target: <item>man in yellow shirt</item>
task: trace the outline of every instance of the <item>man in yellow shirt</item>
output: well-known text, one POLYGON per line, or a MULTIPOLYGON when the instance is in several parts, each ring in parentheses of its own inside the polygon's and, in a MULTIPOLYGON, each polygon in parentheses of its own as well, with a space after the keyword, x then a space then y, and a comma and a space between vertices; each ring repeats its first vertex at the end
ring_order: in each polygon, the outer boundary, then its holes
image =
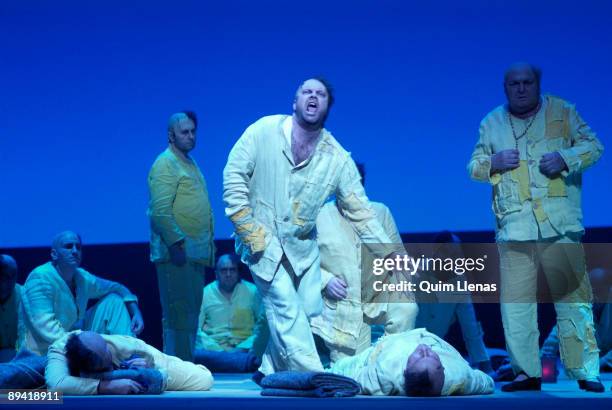
POLYGON ((213 219, 205 180, 196 162, 189 154, 196 144, 197 117, 194 112, 179 112, 171 116, 168 125, 168 148, 157 157, 150 171, 148 178, 150 197, 148 212, 151 226, 151 260, 156 266, 162 309, 164 353, 177 356, 185 360, 192 360, 198 324, 198 313, 201 305, 205 268, 212 266, 214 260, 213 219))
POLYGON ((254 284, 240 279, 238 267, 239 260, 235 254, 226 254, 219 257, 215 270, 216 280, 204 288, 202 305, 200 313, 198 335, 196 348, 217 351, 249 351, 253 346, 255 325, 262 312, 260 297, 254 284))
POLYGON ((500 256, 502 315, 507 346, 516 380, 502 387, 503 391, 540 390, 542 369, 539 359, 536 293, 537 273, 541 264, 553 295, 565 367, 569 375, 579 381, 579 388, 602 393, 604 389, 599 379, 599 360, 590 301, 591 289, 585 270, 584 251, 580 242, 583 234, 581 199, 582 173, 599 159, 603 151, 602 145, 571 104, 559 98, 540 94, 541 71, 531 64, 519 63, 511 66, 505 73, 504 87, 508 103, 491 111, 481 122, 479 138, 468 166, 469 176, 478 181, 491 183, 493 187, 493 207, 496 217, 496 237, 500 256))
POLYGON ((14 259, 10 255, 0 255, 0 362, 6 362, 12 359, 16 352, 16 345, 18 334, 18 327, 22 325, 21 304, 21 286, 16 284, 17 274, 17 265, 14 259))
POLYGON ((130 368, 144 367, 160 370, 163 380, 163 390, 174 391, 202 391, 211 389, 213 381, 211 373, 202 365, 196 365, 162 353, 153 347, 134 337, 117 335, 102 335, 88 331, 75 331, 65 335, 49 348, 45 376, 47 388, 69 395, 122 394, 136 394, 145 392, 145 386, 132 379, 101 380, 96 378, 80 377, 84 373, 100 373, 119 369, 122 362, 129 364, 130 368))
POLYGON ((121 284, 100 278, 79 267, 82 259, 81 237, 70 230, 57 235, 53 241, 51 252, 51 261, 36 268, 30 273, 23 287, 22 298, 24 317, 24 331, 19 334, 19 347, 27 349, 39 355, 45 355, 49 346, 68 332, 77 329, 87 329, 106 334, 138 335, 143 329, 144 324, 137 302, 137 297, 121 284), (89 299, 100 299, 92 308, 86 309, 89 299))

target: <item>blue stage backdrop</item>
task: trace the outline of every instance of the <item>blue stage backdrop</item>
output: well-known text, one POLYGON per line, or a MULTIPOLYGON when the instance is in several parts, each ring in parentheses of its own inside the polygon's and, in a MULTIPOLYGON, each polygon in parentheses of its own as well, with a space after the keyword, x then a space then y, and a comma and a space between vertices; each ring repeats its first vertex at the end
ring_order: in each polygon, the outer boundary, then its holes
MULTIPOLYGON (((0 160, 2 192, 0 203, 0 247, 47 245, 54 233, 67 228, 79 231, 87 243, 123 243, 147 241, 148 235, 146 178, 154 158, 166 147, 166 123, 170 113, 187 108, 197 111, 201 122, 195 156, 207 179, 216 221, 216 238, 228 238, 232 230, 222 203, 222 172, 230 148, 248 125, 263 115, 290 112, 293 95, 301 80, 322 73, 335 85, 338 98, 327 125, 340 142, 367 166, 367 192, 372 199, 388 203, 402 232, 492 229, 494 222, 490 208, 490 187, 469 181, 465 168, 478 134, 479 121, 493 107, 503 102, 502 73, 508 64, 519 59, 533 62, 543 67, 543 90, 573 101, 606 146, 610 149, 612 85, 612 3, 607 1, 383 1, 170 1, 63 1, 3 0, 0 6, 0 160)), ((586 226, 612 226, 609 152, 586 174, 583 197, 586 226)))

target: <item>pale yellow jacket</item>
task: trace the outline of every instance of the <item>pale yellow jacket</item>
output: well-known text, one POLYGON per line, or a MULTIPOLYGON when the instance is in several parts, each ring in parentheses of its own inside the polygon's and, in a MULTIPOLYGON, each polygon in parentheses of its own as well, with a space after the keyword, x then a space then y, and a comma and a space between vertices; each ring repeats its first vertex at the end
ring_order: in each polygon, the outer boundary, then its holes
POLYGON ((205 287, 203 293, 203 299, 199 319, 198 335, 196 341, 196 348, 217 351, 230 350, 236 348, 248 350, 252 348, 255 337, 254 331, 256 322, 260 316, 262 310, 261 299, 254 284, 241 280, 235 287, 230 300, 222 294, 218 287, 219 282, 215 281, 205 287))
POLYGON ((149 205, 147 213, 150 219, 151 231, 150 245, 152 262, 169 262, 169 254, 168 247, 183 239, 186 255, 188 260, 202 263, 207 266, 212 266, 214 262, 214 223, 207 190, 206 181, 194 159, 190 162, 180 159, 169 147, 158 156, 151 169, 148 178, 150 197, 149 205))
POLYGON ((100 278, 81 268, 78 269, 74 279, 76 284, 76 299, 73 295, 68 286, 57 271, 51 261, 34 269, 29 275, 23 288, 22 299, 25 315, 24 320, 25 324, 23 334, 19 334, 19 345, 40 355, 45 355, 49 346, 68 332, 72 330, 73 325, 83 319, 86 312, 88 300, 100 298, 111 293, 118 294, 126 302, 137 302, 137 297, 130 292, 126 287, 116 282, 100 278))
MULTIPOLYGON (((386 310, 386 304, 374 304, 362 305, 361 253, 362 242, 353 225, 342 216, 335 201, 324 204, 317 218, 318 243, 319 247, 322 284, 322 291, 332 277, 337 277, 343 280, 347 285, 347 297, 339 302, 328 299, 323 291, 324 305, 322 315, 314 317, 311 322, 312 331, 328 342, 341 347, 355 348, 357 343, 357 336, 364 321, 364 315, 372 319, 378 316, 386 310)), ((381 203, 370 201, 371 206, 391 243, 402 244, 401 238, 392 215, 388 207, 381 203)))
MULTIPOLYGON (((496 216, 498 241, 516 241, 537 240, 539 234, 544 238, 583 232, 581 202, 582 172, 597 161, 603 153, 603 146, 577 112, 573 105, 557 97, 543 96, 542 105, 526 135, 516 141, 512 132, 507 106, 499 106, 488 114, 480 123, 480 136, 468 165, 468 171, 471 177, 477 181, 488 182, 493 185, 493 210, 496 216), (520 168, 490 176, 492 154, 518 147, 520 155, 520 168), (559 177, 550 179, 539 171, 539 163, 544 154, 557 151, 561 155, 568 167, 568 171, 563 171, 559 177)), ((517 136, 524 131, 529 121, 512 118, 517 136)))
MULTIPOLYGON (((112 357, 113 365, 118 369, 121 362, 128 359, 133 355, 137 355, 146 359, 149 366, 160 371, 164 377, 165 390, 172 391, 202 391, 209 390, 213 383, 213 378, 209 370, 201 365, 197 365, 163 353, 139 339, 133 337, 121 335, 100 335, 107 341, 112 357)), ((65 354, 65 346, 70 335, 82 332, 78 330, 67 334, 49 347, 45 377, 48 389, 62 392, 67 395, 95 395, 99 384, 99 380, 72 376, 70 374, 67 360, 65 354)))
MULTIPOLYGON (((236 234, 236 250, 253 274, 266 281, 271 281, 284 254, 287 258, 296 274, 300 277, 317 260, 319 253, 316 238, 316 218, 320 209, 329 197, 334 193, 347 219, 351 222, 364 243, 389 243, 389 239, 377 220, 363 189, 357 169, 349 154, 326 129, 322 129, 313 155, 301 164, 294 164, 291 148, 292 116, 275 115, 262 118, 249 126, 231 150, 224 171, 224 200, 226 204, 225 213, 234 223, 236 234)), ((389 249, 382 257, 396 249, 389 249)))
POLYGON ((349 377, 359 382, 362 388, 362 394, 373 395, 405 395, 404 372, 408 358, 414 351, 419 344, 425 344, 431 347, 439 356, 444 369, 445 381, 441 392, 441 396, 456 395, 489 394, 494 391, 494 382, 492 378, 479 370, 472 369, 455 348, 441 338, 423 329, 415 329, 406 332, 384 336, 374 345, 356 356, 344 358, 335 363, 328 371, 349 377))

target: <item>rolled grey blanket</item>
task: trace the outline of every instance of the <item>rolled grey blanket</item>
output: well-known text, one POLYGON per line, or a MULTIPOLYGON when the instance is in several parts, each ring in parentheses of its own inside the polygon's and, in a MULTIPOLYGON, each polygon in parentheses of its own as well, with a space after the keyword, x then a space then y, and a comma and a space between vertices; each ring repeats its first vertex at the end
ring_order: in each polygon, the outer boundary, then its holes
POLYGON ((332 373, 315 372, 284 371, 268 375, 261 380, 262 396, 315 397, 315 398, 336 397, 351 397, 357 395, 361 389, 359 384, 354 380, 350 378, 332 373))

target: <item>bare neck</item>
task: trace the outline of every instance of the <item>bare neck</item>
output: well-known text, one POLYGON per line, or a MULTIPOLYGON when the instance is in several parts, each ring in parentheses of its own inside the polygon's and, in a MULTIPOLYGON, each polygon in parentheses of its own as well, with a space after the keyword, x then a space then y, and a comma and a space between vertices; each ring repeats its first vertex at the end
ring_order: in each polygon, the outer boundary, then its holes
POLYGON ((53 263, 57 271, 62 279, 67 283, 69 287, 71 287, 75 276, 78 269, 70 266, 65 266, 55 263, 53 263))
POLYGON ((525 112, 521 113, 514 112, 510 106, 509 110, 512 115, 520 119, 525 119, 537 114, 541 107, 541 100, 539 100, 537 105, 533 108, 525 112))
POLYGON ((169 146, 173 153, 182 160, 186 162, 192 162, 191 158, 188 154, 187 152, 184 152, 177 148, 176 147, 174 144, 169 144, 169 146))
POLYGON ((321 132, 321 127, 317 126, 309 127, 300 123, 294 114, 292 117, 292 133, 294 138, 298 141, 304 143, 312 142, 316 141, 321 132))

